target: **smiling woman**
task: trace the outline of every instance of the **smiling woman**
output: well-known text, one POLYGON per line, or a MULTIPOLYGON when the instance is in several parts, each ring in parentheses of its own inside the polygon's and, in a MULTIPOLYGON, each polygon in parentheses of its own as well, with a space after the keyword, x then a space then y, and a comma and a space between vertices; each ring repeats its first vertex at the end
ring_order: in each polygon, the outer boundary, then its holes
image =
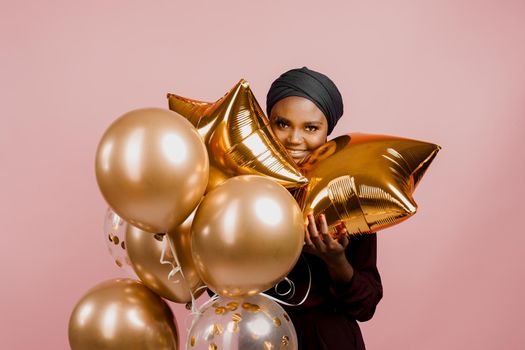
POLYGON ((283 144, 294 160, 298 163, 312 151, 326 142, 328 130, 328 123, 322 111, 312 102, 306 98, 295 96, 291 96, 282 99, 275 104, 271 110, 270 119, 273 130, 277 137, 283 144))
MULTIPOLYGON (((321 214, 317 221, 310 213, 305 229, 305 240, 302 257, 288 276, 295 287, 295 294, 285 295, 289 304, 300 304, 301 299, 308 294, 302 305, 294 307, 285 307, 291 318, 298 335, 299 350, 366 349, 357 321, 365 321, 371 318, 382 295, 382 284, 376 265, 376 233, 349 238, 343 224, 339 226, 337 238, 333 238, 329 233, 326 218, 321 214)), ((283 74, 272 84, 267 97, 267 110, 273 131, 297 164, 307 155, 325 143, 343 112, 343 101, 338 89, 327 76, 304 67, 291 70, 283 74)), ((267 292, 282 299, 283 293, 267 292)))

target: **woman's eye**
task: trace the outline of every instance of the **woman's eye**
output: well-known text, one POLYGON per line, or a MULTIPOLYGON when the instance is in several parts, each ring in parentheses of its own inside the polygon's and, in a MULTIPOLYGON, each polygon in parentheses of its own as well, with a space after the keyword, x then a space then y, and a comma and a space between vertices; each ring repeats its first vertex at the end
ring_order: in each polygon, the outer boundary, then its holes
POLYGON ((313 132, 318 130, 318 127, 316 126, 306 126, 305 129, 310 132, 313 132))
POLYGON ((277 122, 276 120, 276 125, 280 128, 286 128, 288 126, 287 123, 286 123, 282 121, 278 120, 277 122))

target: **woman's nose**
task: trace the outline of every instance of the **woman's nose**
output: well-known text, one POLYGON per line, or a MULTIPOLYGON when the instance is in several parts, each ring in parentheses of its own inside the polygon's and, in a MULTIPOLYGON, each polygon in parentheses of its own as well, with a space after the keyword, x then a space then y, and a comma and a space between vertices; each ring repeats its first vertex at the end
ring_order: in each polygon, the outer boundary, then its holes
POLYGON ((289 133, 287 138, 287 142, 290 144, 301 144, 302 142, 302 137, 300 131, 301 130, 291 129, 289 133))

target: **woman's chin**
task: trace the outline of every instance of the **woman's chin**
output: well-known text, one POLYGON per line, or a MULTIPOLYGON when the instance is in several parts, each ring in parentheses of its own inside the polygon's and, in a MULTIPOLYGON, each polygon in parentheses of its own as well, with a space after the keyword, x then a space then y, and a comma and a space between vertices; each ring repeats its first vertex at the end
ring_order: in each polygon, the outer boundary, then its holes
POLYGON ((298 165, 306 158, 304 157, 292 157, 292 158, 297 165, 298 165))

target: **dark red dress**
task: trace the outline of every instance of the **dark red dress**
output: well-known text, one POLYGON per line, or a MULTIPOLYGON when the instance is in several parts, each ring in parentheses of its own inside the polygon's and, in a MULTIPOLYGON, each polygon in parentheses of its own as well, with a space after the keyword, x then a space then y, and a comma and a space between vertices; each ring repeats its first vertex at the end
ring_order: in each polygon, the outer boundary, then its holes
MULTIPOLYGON (((346 285, 337 285, 332 282, 326 266, 320 258, 309 254, 303 253, 297 264, 287 277, 294 282, 295 292, 292 298, 278 297, 284 301, 295 304, 299 303, 306 293, 308 286, 308 265, 313 279, 308 299, 300 306, 295 307, 283 306, 290 315, 297 333, 299 342, 299 350, 314 350, 365 349, 361 331, 356 321, 366 321, 372 318, 378 303, 382 297, 382 286, 376 263, 377 241, 376 233, 359 236, 353 236, 350 240, 346 253, 347 258, 354 269, 353 279, 346 285)), ((278 287, 279 292, 287 288, 282 282, 278 287)), ((267 292, 275 296, 275 292, 267 292)))

